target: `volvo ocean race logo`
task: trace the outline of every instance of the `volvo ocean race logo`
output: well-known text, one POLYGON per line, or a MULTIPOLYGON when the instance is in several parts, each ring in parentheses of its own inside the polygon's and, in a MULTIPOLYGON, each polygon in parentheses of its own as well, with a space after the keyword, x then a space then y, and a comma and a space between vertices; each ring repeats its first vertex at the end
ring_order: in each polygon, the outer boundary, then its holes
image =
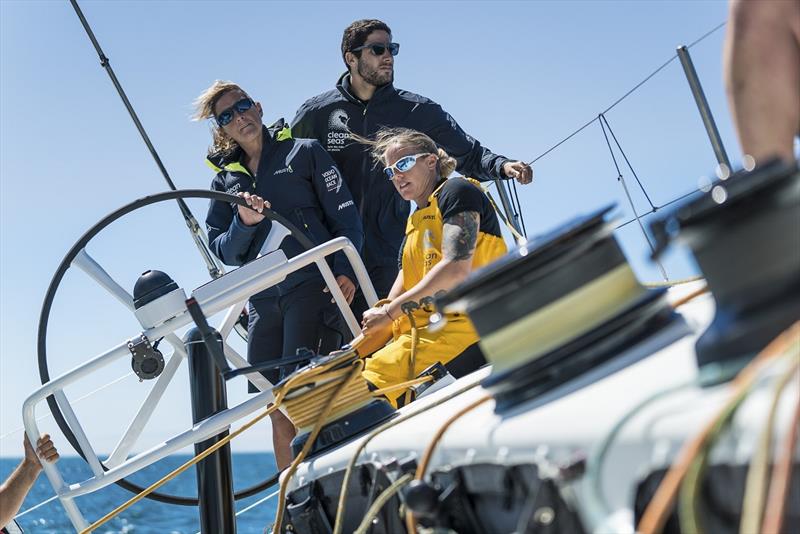
POLYGON ((350 119, 346 111, 342 109, 335 109, 329 116, 328 124, 327 143, 326 147, 329 152, 337 152, 342 149, 350 137, 348 124, 350 119))
POLYGON ((334 192, 338 194, 341 188, 342 184, 342 178, 335 166, 322 173, 322 176, 325 181, 326 188, 328 192, 334 192))

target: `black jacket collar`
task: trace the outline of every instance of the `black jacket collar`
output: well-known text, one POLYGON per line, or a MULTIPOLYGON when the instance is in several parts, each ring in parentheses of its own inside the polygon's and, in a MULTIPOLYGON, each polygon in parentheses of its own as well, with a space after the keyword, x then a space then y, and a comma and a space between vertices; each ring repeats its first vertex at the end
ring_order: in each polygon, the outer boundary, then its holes
MULTIPOLYGON (((271 153, 275 145, 285 134, 284 130, 288 129, 282 117, 270 126, 262 125, 264 144, 261 155, 262 159, 271 153), (280 135, 282 131, 284 134, 280 135)), ((227 165, 241 161, 243 154, 243 150, 238 145, 233 149, 228 151, 218 152, 207 156, 207 160, 213 167, 220 170, 224 169, 227 165)))
MULTIPOLYGON (((367 104, 356 97, 351 90, 350 76, 349 72, 345 72, 340 77, 337 82, 336 86, 340 93, 349 101, 355 104, 363 106, 367 104)), ((377 102, 388 99, 395 95, 397 91, 391 83, 377 88, 369 102, 377 102)))

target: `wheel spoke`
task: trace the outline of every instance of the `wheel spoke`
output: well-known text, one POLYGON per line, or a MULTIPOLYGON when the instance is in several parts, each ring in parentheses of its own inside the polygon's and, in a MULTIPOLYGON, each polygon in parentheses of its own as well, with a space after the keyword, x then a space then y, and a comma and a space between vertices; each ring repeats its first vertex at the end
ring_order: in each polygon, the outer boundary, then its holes
POLYGON ((128 309, 134 311, 133 297, 121 286, 88 254, 84 247, 77 255, 71 264, 83 271, 105 289, 128 309))
POLYGON ((166 389, 186 355, 181 344, 173 342, 179 339, 173 333, 166 337, 172 337, 176 340, 168 340, 175 350, 166 364, 163 371, 143 402, 138 412, 129 425, 125 433, 104 464, 110 469, 124 462, 140 436, 144 427, 148 422, 166 389))

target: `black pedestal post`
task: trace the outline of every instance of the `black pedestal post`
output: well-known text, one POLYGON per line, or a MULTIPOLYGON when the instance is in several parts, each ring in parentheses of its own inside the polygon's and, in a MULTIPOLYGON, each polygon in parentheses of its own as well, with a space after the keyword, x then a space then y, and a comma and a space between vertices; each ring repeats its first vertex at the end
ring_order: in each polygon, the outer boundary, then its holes
MULTIPOLYGON (((236 534, 230 446, 227 444, 196 465, 201 531, 204 534, 236 534)), ((220 373, 204 343, 202 335, 197 328, 193 328, 183 337, 188 356, 192 402, 193 423, 196 423, 218 412, 227 408, 226 388, 220 373)), ((195 453, 199 454, 228 435, 228 430, 195 445, 195 453)))

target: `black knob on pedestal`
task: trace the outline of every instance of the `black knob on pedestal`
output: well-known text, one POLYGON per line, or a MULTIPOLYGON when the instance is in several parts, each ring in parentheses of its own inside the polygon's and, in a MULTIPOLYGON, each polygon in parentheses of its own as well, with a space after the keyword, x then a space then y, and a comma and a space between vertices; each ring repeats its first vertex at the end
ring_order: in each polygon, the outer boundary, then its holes
POLYGON ((156 270, 147 270, 138 279, 135 284, 133 293, 134 301, 134 307, 138 309, 164 295, 165 295, 179 288, 170 276, 163 272, 156 270))

